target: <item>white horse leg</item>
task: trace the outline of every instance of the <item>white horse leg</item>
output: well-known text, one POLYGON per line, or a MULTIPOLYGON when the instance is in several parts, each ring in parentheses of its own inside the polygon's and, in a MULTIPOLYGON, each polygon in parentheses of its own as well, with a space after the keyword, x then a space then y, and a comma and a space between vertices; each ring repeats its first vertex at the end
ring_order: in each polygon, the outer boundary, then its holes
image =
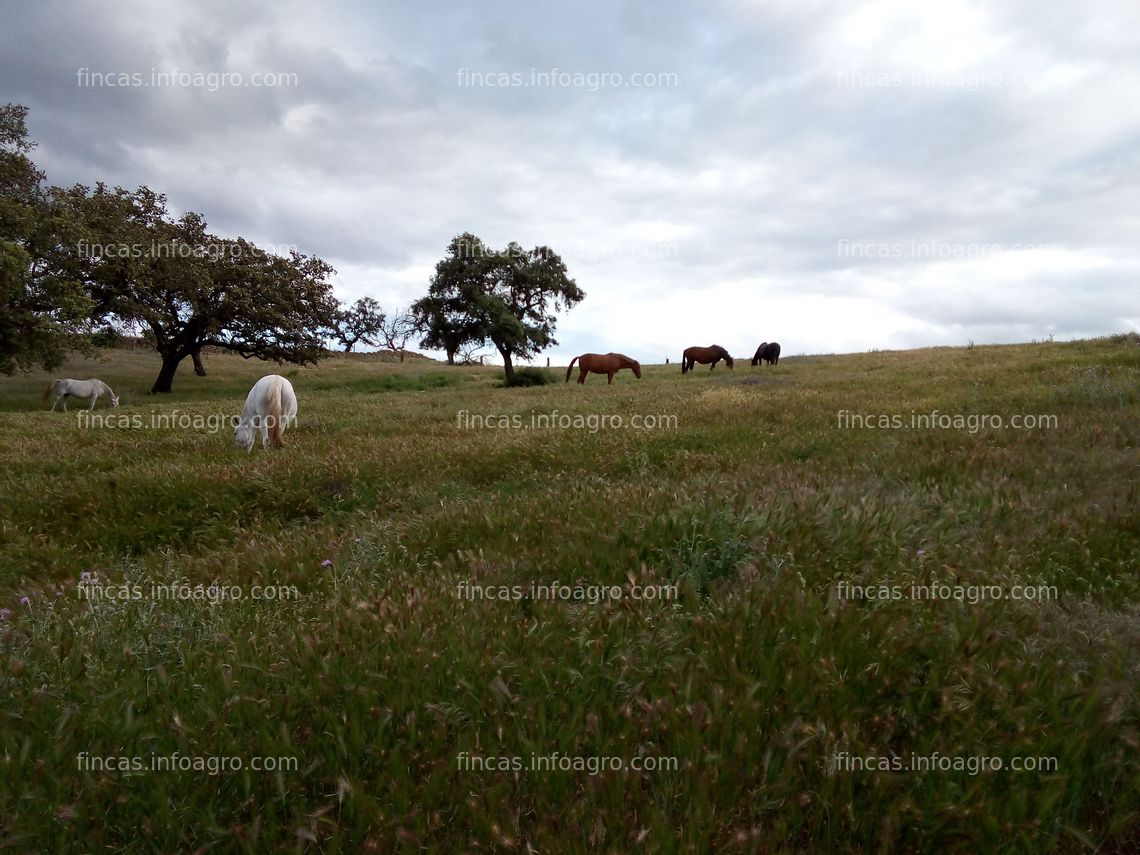
POLYGON ((93 411, 99 396, 98 394, 92 396, 91 403, 89 407, 89 411, 93 411))
POLYGON ((67 407, 67 399, 69 396, 65 394, 62 398, 63 402, 63 412, 67 412, 68 408, 67 407))

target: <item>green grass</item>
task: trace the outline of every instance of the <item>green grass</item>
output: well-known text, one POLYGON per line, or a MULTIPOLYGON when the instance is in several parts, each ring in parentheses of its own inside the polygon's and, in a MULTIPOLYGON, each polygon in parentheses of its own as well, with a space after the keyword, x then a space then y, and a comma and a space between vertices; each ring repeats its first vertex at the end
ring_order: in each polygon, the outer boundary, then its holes
POLYGON ((157 361, 146 351, 110 351, 102 362, 72 362, 55 376, 101 377, 120 394, 122 426, 84 427, 77 412, 49 414, 39 400, 49 375, 0 379, 0 606, 12 610, 0 626, 0 846, 19 851, 502 851, 1129 852, 1140 848, 1140 510, 1136 425, 1140 416, 1140 345, 1132 336, 1078 342, 786 358, 776 367, 699 370, 684 378, 675 364, 569 384, 500 389, 501 370, 343 356, 301 370, 211 354, 207 378, 180 371, 172 396, 148 397, 157 361), (273 370, 290 376, 299 397, 298 423, 281 452, 235 450, 228 424, 255 378, 273 370), (297 600, 94 600, 79 596, 81 572, 115 585, 164 583, 293 586, 297 600), (554 582, 585 585, 678 584, 671 601, 461 600, 460 584, 526 587, 554 582), (1057 758, 1056 772, 858 771, 828 768, 833 757, 932 755, 1057 758), (282 772, 104 771, 78 767, 77 754, 123 757, 295 756, 298 768, 282 772), (456 758, 552 755, 677 758, 677 771, 472 771, 456 758), (1052 415, 1055 429, 843 428, 842 411, 860 414, 1052 415), (1053 585, 1049 601, 841 598, 837 587, 930 585, 1053 585), (661 417, 658 431, 598 426, 600 415, 661 417), (533 416, 557 412, 567 427, 529 428, 533 416), (174 414, 186 424, 151 429, 151 419, 174 414))

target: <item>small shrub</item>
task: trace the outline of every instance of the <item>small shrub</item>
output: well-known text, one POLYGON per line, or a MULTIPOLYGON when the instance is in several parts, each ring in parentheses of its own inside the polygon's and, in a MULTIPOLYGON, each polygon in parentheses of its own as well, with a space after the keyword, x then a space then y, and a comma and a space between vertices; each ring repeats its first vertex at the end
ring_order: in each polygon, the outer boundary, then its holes
POLYGON ((506 379, 502 387, 526 387, 548 385, 556 382, 555 376, 547 370, 535 367, 524 367, 514 371, 514 376, 506 379))

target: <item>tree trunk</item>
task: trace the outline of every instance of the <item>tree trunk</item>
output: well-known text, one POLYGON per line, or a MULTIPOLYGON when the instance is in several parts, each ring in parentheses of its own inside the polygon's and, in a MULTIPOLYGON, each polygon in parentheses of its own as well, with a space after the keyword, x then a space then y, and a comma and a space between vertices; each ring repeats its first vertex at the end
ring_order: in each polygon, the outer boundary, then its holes
POLYGON ((191 354, 193 361, 194 371, 197 376, 207 376, 206 370, 202 362, 199 348, 195 348, 191 354))
POLYGON ((504 368, 507 382, 509 383, 513 381, 515 377, 515 372, 511 357, 511 352, 500 349, 500 352, 503 357, 504 363, 504 368))
POLYGON ((447 365, 455 365, 455 361, 454 361, 457 348, 455 349, 450 348, 446 350, 447 356, 447 365))
POLYGON ((405 359, 405 352, 401 347, 400 352, 400 362, 403 363, 405 359))
POLYGON ((168 393, 172 392, 172 383, 180 363, 186 354, 163 354, 162 366, 151 390, 151 394, 168 393))

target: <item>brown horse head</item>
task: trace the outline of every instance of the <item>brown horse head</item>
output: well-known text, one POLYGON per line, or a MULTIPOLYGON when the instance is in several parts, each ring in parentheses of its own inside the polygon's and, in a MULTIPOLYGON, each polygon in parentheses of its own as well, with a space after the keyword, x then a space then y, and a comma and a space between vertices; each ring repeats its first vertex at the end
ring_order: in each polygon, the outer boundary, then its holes
POLYGON ((618 370, 622 368, 628 368, 634 373, 637 379, 641 379, 641 368, 639 362, 623 354, 610 352, 607 357, 612 358, 619 367, 618 370))

